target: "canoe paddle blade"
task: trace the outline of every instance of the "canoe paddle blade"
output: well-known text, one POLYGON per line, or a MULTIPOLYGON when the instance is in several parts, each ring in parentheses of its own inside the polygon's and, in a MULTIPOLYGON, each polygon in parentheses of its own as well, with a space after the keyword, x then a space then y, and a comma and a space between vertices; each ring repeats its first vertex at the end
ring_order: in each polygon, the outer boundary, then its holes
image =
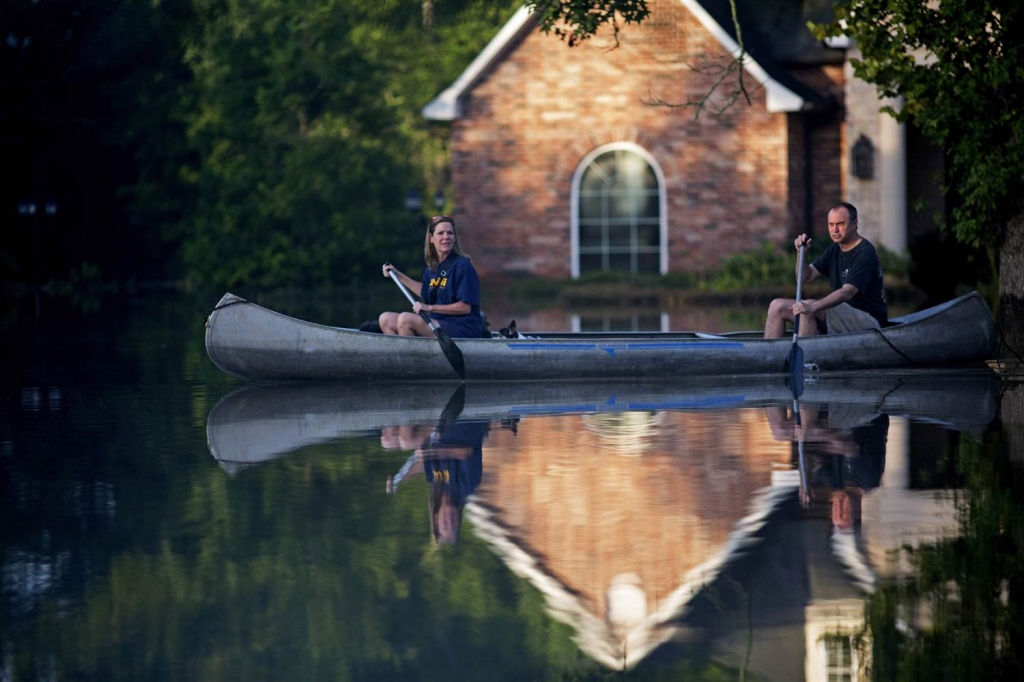
POLYGON ((798 344, 794 343, 788 356, 785 362, 784 370, 787 374, 786 383, 793 393, 794 398, 800 397, 804 390, 804 358, 803 351, 798 344))
POLYGON ((464 359, 460 349, 441 327, 432 321, 429 316, 421 313, 422 317, 426 320, 433 330, 447 359, 462 380, 465 381, 466 375, 464 359))

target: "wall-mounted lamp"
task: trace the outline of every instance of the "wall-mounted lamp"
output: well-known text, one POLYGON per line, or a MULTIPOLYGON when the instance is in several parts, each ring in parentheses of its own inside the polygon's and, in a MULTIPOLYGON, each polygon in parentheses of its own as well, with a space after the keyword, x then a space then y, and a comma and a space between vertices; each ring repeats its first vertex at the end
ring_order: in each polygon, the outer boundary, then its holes
POLYGON ((422 208, 422 197, 419 191, 415 189, 411 189, 408 193, 405 199, 405 209, 411 212, 419 212, 422 208))
POLYGON ((874 159, 875 153, 874 146, 869 138, 861 134, 853 146, 852 151, 852 168, 854 176, 861 179, 874 179, 874 159))

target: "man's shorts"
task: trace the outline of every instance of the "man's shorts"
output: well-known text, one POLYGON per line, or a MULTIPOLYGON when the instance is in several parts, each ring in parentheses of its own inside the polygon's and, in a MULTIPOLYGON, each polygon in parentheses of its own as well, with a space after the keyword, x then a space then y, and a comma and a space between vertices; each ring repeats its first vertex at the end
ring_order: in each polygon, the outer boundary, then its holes
POLYGON ((853 307, 847 303, 843 303, 826 311, 826 323, 827 333, 832 334, 867 330, 881 328, 878 320, 868 313, 853 307))

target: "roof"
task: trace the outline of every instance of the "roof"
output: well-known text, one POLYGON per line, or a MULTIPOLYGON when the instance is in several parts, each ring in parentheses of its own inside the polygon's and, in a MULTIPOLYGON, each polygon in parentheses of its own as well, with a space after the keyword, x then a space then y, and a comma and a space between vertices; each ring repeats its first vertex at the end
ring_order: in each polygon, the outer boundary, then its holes
POLYGON ((758 534, 781 505, 792 496, 800 476, 795 471, 773 476, 772 485, 758 490, 724 542, 685 575, 679 577, 678 584, 671 593, 658 596, 658 608, 618 628, 610 624, 607 613, 594 613, 575 585, 564 584, 547 566, 549 558, 535 552, 528 538, 519 537, 498 509, 480 500, 480 495, 471 497, 465 507, 466 518, 472 523, 474 535, 483 540, 514 574, 527 580, 542 594, 549 616, 572 627, 575 631, 574 641, 587 656, 612 670, 627 670, 634 667, 661 645, 684 635, 685 627, 679 623, 690 611, 694 598, 715 581, 725 568, 759 542, 758 534))
POLYGON ((536 21, 531 17, 532 13, 524 6, 517 11, 453 83, 422 109, 423 116, 428 119, 445 121, 454 120, 462 116, 461 97, 474 86, 496 61, 500 59, 524 35, 536 26, 536 21))
MULTIPOLYGON (((831 16, 831 6, 827 0, 736 0, 746 54, 743 68, 765 88, 767 95, 767 109, 771 112, 794 112, 814 107, 824 100, 821 95, 795 77, 788 66, 842 62, 843 54, 820 44, 806 28, 807 21, 827 21, 831 16)), ((422 109, 423 116, 429 120, 448 121, 460 118, 463 114, 461 100, 506 53, 537 25, 527 7, 519 9, 452 84, 422 109)), ((729 0, 679 0, 718 41, 726 51, 735 56, 739 54, 729 0)))

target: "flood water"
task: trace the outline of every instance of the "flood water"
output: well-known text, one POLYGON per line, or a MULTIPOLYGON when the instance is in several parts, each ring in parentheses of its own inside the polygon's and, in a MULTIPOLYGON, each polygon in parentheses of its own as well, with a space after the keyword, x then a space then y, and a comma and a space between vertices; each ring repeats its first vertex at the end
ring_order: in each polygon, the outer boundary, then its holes
MULTIPOLYGON (((150 300, 106 314, 22 322, 4 334, 0 420, 0 680, 712 679, 716 680, 1015 679, 1020 671, 1024 561, 1020 386, 1007 386, 988 370, 810 376, 798 401, 780 377, 635 383, 451 385, 247 384, 218 373, 204 353, 202 302, 150 300)), ((530 322, 609 328, 638 324, 553 312, 530 322)), ((748 311, 720 311, 727 318, 747 326, 748 311)), ((677 318, 656 313, 651 319, 680 329, 677 318)))

